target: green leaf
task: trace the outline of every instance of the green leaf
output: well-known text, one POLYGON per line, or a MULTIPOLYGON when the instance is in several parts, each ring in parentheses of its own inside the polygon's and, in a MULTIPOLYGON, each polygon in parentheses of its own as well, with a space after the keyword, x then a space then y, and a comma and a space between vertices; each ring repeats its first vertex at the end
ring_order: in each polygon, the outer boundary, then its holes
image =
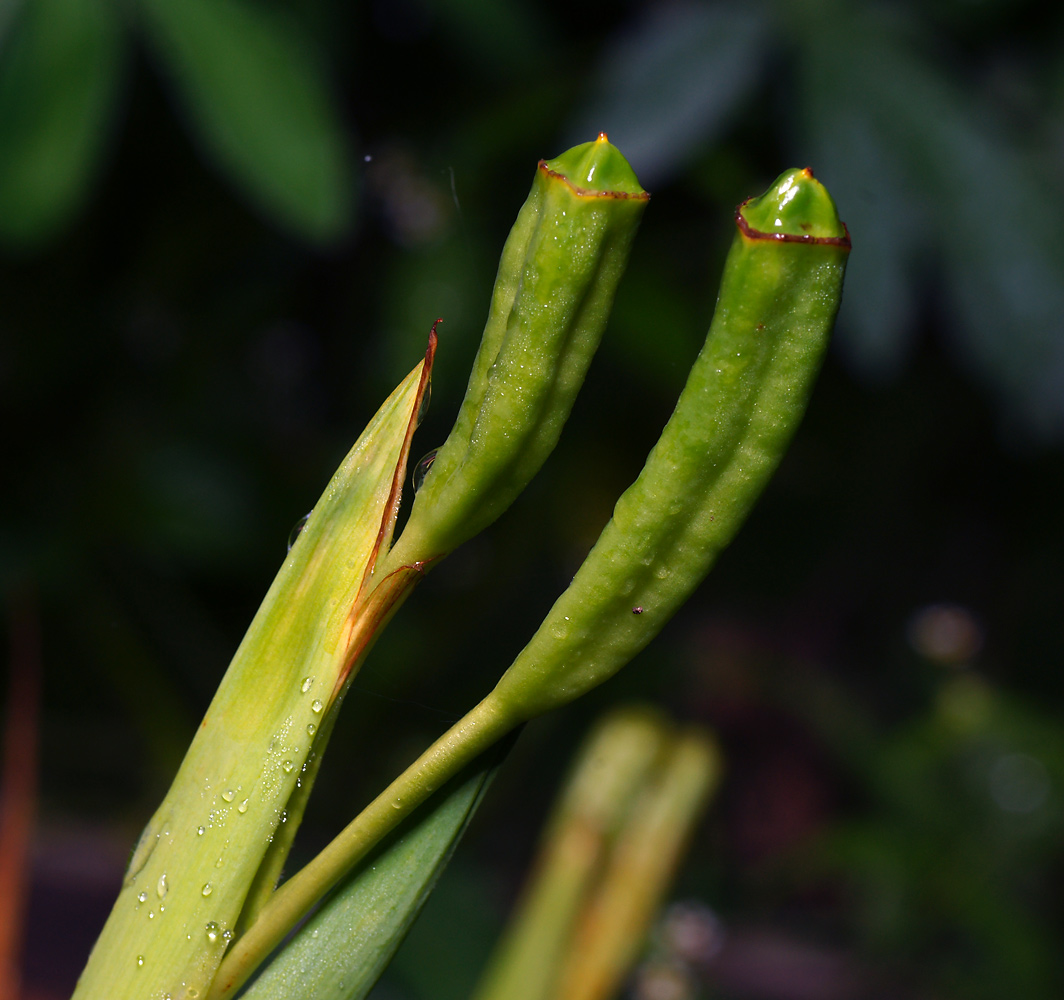
POLYGON ((141 0, 139 5, 153 52, 170 81, 191 128, 209 157, 233 180, 247 198, 279 224, 313 243, 328 243, 342 237, 350 228, 354 174, 350 145, 322 69, 296 25, 247 0, 141 0))
POLYGON ((243 995, 244 1000, 286 1000, 296 996, 324 1000, 360 1000, 368 994, 416 918, 453 853, 497 769, 502 755, 495 749, 426 805, 432 808, 415 814, 379 852, 372 856, 329 897, 243 995))
POLYGON ((591 94, 575 114, 569 134, 574 138, 604 130, 624 152, 644 183, 652 188, 677 170, 695 149, 716 139, 758 80, 766 49, 770 19, 756 6, 672 4, 651 7, 650 12, 607 46, 605 57, 597 70, 591 94))
POLYGON ((495 0, 427 0, 424 6, 431 19, 438 20, 442 34, 464 59, 491 75, 494 80, 523 77, 526 85, 528 78, 540 71, 548 49, 549 33, 543 17, 536 5, 529 3, 499 2, 495 0))
POLYGON ((125 64, 125 35, 117 6, 105 0, 27 0, 14 22, 0 61, 0 241, 17 246, 30 247, 51 237, 82 205, 107 145, 125 64))
MULTIPOLYGON (((932 246, 943 263, 942 276, 958 322, 949 339, 961 362, 999 396, 1008 419, 1038 440, 1064 438, 1064 346, 1058 333, 1064 306, 1064 220, 1057 199, 1045 190, 1026 136, 1014 135, 976 90, 959 88, 924 51, 926 44, 898 12, 833 5, 806 24, 806 64, 815 66, 820 85, 833 103, 840 92, 859 116, 861 132, 834 137, 835 148, 848 147, 849 157, 824 166, 831 178, 859 168, 856 145, 871 138, 903 175, 885 188, 880 206, 862 216, 862 201, 880 197, 879 180, 891 166, 873 151, 863 154, 870 167, 861 177, 843 183, 866 188, 864 199, 844 202, 845 212, 858 244, 907 246, 908 268, 920 247, 932 246), (918 234, 910 220, 914 205, 920 214, 918 234), (899 218, 891 207, 898 201, 906 203, 899 218)), ((862 297, 873 287, 866 268, 903 266, 896 248, 865 264, 854 290, 862 297)), ((872 311, 893 297, 891 275, 880 275, 881 293, 865 300, 863 310, 872 311)), ((903 315, 894 308, 894 335, 904 337, 903 315)), ((861 307, 861 298, 854 294, 852 306, 861 307)))
POLYGON ((836 341, 847 362, 867 378, 879 381, 897 375, 909 359, 917 329, 916 260, 929 241, 916 188, 906 180, 906 169, 897 144, 889 140, 871 119, 859 69, 847 57, 850 48, 828 33, 812 31, 800 53, 800 88, 804 121, 800 148, 802 161, 810 164, 830 188, 860 249, 847 267, 847 293, 841 304, 836 341))
MULTIPOLYGON (((390 545, 413 432, 429 378, 434 340, 425 358, 382 405, 340 467, 296 539, 219 686, 167 796, 144 831, 111 914, 83 972, 75 996, 82 1000, 142 1000, 145 996, 204 997, 243 911, 273 886, 301 816, 304 767, 322 752, 322 736, 345 677, 357 668, 384 616, 365 615, 365 595, 379 556, 390 545)), ((149 715, 166 707, 148 705, 149 715)))
POLYGON ((5 43, 10 25, 16 18, 22 7, 22 0, 0 0, 0 47, 5 43))

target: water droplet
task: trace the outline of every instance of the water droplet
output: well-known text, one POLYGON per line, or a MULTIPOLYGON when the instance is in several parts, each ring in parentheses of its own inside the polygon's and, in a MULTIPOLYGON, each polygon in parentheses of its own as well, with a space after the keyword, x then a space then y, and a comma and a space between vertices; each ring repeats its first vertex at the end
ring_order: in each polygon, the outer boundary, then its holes
POLYGON ((155 913, 154 915, 154 911, 149 911, 148 915, 149 919, 154 919, 155 913))
POLYGON ((232 802, 235 797, 235 791, 231 789, 228 789, 221 794, 221 798, 226 802, 232 802))
POLYGON ((401 799, 397 799, 392 802, 392 808, 397 810, 402 808, 401 799))
POLYGON ((312 711, 316 713, 321 713, 323 709, 323 704, 320 700, 316 699, 312 702, 311 707, 312 711))
POLYGON ((215 921, 208 921, 205 926, 206 935, 209 942, 213 943, 216 942, 220 934, 220 925, 215 921))
POLYGON ((297 521, 290 532, 287 543, 287 549, 290 551, 304 528, 310 516, 310 511, 297 521))
POLYGON ((144 956, 141 954, 137 956, 136 963, 138 967, 142 967, 144 963, 144 956))
POLYGON ((238 813, 242 814, 246 813, 249 805, 249 799, 245 799, 238 805, 237 809, 238 813))
POLYGON ((282 765, 283 770, 287 773, 291 773, 294 767, 293 761, 289 760, 285 760, 282 765))
POLYGON ((231 941, 234 935, 232 929, 227 929, 222 932, 222 937, 226 942, 231 941))
POLYGON ((202 836, 205 832, 205 827, 202 825, 198 826, 196 831, 198 836, 202 836))
POLYGON ((301 692, 305 694, 308 692, 313 684, 314 680, 313 676, 309 676, 303 679, 301 686, 301 692))
POLYGON ((287 811, 282 811, 280 818, 280 823, 283 824, 287 822, 287 811))
POLYGON ((308 724, 306 728, 308 735, 313 736, 316 732, 317 727, 313 724, 308 724))
POLYGON ((199 995, 199 990, 193 987, 189 987, 186 992, 186 996, 191 1000, 195 1000, 199 995))
POLYGON ((203 887, 201 891, 203 896, 209 896, 213 890, 213 885, 208 881, 203 887))
POLYGON ((137 896, 138 902, 142 903, 146 902, 148 898, 148 893, 145 891, 141 891, 137 896))
POLYGON ((436 458, 438 449, 434 449, 421 458, 415 467, 412 476, 412 483, 415 494, 421 487, 436 458))
POLYGON ((164 872, 158 880, 156 888, 159 899, 164 898, 168 890, 167 876, 164 872))

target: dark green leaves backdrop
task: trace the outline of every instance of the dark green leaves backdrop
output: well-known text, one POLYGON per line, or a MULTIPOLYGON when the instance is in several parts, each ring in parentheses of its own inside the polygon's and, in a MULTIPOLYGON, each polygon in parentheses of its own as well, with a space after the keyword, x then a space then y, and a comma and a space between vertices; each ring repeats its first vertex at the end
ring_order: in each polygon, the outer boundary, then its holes
POLYGON ((253 0, 23 0, 0 6, 0 401, 4 431, 0 563, 10 633, 29 614, 40 619, 44 684, 40 801, 24 972, 33 996, 66 996, 107 911, 127 849, 154 806, 283 552, 287 536, 377 405, 421 355, 432 319, 444 317, 432 407, 414 450, 438 445, 453 419, 484 318, 497 255, 539 159, 606 129, 654 195, 602 349, 558 451, 514 510, 429 577, 379 645, 349 701, 304 832, 308 854, 437 732, 489 688, 565 584, 658 434, 708 324, 734 206, 790 165, 811 165, 834 193, 855 243, 835 347, 792 453, 749 524, 692 603, 654 645, 603 691, 526 731, 429 909, 398 958, 383 995, 416 1000, 464 998, 516 887, 567 754, 600 707, 627 697, 653 698, 721 733, 729 777, 694 846, 676 895, 713 909, 725 933, 693 963, 704 994, 725 997, 1057 997, 1064 786, 1064 628, 1064 332, 1062 16, 1016 1, 564 4, 423 0, 355 4, 253 0))

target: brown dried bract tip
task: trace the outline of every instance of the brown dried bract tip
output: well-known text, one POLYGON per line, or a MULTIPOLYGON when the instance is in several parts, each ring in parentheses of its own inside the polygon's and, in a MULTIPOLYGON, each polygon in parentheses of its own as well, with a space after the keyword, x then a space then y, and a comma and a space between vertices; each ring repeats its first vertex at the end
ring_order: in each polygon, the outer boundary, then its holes
MULTIPOLYGON (((780 242, 788 242, 837 246, 849 250, 851 246, 850 234, 844 222, 841 223, 844 230, 844 235, 839 237, 819 237, 806 234, 799 234, 776 232, 764 232, 751 227, 742 214, 742 208, 754 198, 748 198, 739 205, 735 212, 736 225, 744 236, 753 240, 772 240, 780 242)), ((806 167, 805 171, 811 178, 812 172, 806 167)))
POLYGON ((596 141, 601 142, 608 142, 609 140, 608 134, 604 131, 599 131, 596 141))

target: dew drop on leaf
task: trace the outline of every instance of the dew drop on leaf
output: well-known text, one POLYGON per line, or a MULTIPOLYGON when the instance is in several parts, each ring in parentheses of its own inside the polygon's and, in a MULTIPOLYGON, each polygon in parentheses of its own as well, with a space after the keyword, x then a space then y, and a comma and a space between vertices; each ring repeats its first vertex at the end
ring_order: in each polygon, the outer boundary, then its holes
POLYGON ((420 489, 436 458, 438 449, 434 449, 421 458, 415 467, 412 476, 412 485, 415 493, 420 489))
POLYGON ((290 531, 287 543, 287 550, 290 551, 304 528, 310 516, 310 511, 298 520, 290 531))

